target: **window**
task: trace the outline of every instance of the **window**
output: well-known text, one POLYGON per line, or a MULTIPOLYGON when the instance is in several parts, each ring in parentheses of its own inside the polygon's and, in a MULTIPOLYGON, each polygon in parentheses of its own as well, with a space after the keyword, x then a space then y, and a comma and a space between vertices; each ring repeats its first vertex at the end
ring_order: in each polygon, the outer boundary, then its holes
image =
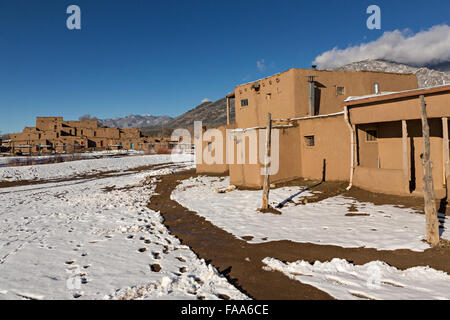
POLYGON ((305 142, 306 146, 311 147, 315 146, 315 140, 313 135, 311 136, 305 136, 304 139, 305 137, 305 142))
POLYGON ((336 95, 344 95, 345 93, 345 88, 343 87, 338 87, 340 86, 336 87, 336 95))
POLYGON ((371 130, 366 130, 366 141, 369 142, 376 142, 378 137, 378 133, 376 129, 369 129, 371 130))
POLYGON ((241 107, 247 107, 248 105, 248 99, 241 99, 241 107))

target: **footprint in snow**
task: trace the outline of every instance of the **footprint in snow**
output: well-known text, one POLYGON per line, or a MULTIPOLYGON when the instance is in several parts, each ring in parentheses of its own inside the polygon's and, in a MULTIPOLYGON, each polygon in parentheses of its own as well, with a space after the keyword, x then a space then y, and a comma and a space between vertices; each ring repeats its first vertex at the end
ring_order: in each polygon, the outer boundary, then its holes
POLYGON ((155 260, 156 259, 161 259, 161 256, 159 252, 152 252, 152 254, 155 260))
POLYGON ((76 299, 80 298, 85 293, 81 292, 77 292, 73 294, 73 297, 76 299))
POLYGON ((187 271, 187 267, 184 266, 182 267, 178 270, 182 273, 186 273, 187 271))

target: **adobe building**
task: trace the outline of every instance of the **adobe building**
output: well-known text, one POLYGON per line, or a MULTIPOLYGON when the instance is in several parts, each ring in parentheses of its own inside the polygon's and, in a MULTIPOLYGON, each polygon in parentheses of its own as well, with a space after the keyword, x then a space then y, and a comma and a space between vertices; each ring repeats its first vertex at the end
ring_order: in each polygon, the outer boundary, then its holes
POLYGON ((423 188, 423 171, 421 157, 424 151, 424 145, 422 136, 421 103, 420 97, 423 96, 426 107, 428 122, 430 129, 430 141, 432 172, 436 198, 445 198, 448 194, 447 182, 450 174, 449 165, 449 138, 448 118, 450 114, 450 85, 360 97, 351 97, 343 103, 349 115, 349 123, 352 127, 355 143, 353 157, 349 165, 354 164, 353 184, 372 191, 396 194, 414 194, 421 195, 423 188))
MULTIPOLYGON (((384 170, 404 170, 401 156, 402 145, 401 126, 402 120, 408 120, 409 135, 414 135, 414 148, 415 158, 408 160, 416 166, 421 164, 417 161, 421 148, 420 135, 420 109, 415 92, 422 94, 423 90, 409 91, 416 98, 402 98, 410 102, 401 102, 394 93, 391 100, 385 92, 400 92, 417 89, 417 79, 415 75, 360 71, 325 71, 312 69, 289 69, 291 70, 250 83, 238 86, 227 98, 235 100, 236 123, 226 126, 220 130, 232 129, 235 135, 234 160, 230 165, 217 164, 207 165, 203 163, 197 166, 197 173, 220 173, 229 172, 231 185, 259 188, 263 185, 262 164, 249 164, 248 132, 266 128, 268 112, 272 117, 272 127, 279 130, 279 172, 270 177, 271 183, 276 183, 301 178, 321 180, 324 175, 327 180, 350 181, 350 170, 354 170, 353 185, 380 192, 404 194, 420 189, 421 183, 420 167, 414 168, 415 180, 415 188, 405 188, 404 181, 386 184, 390 172, 384 170), (245 164, 237 164, 236 157, 238 144, 244 144, 240 150, 244 150, 246 160, 245 164), (410 117, 404 118, 404 114, 390 111, 397 110, 397 103, 400 109, 407 104, 411 107, 410 117), (359 139, 352 144, 352 130, 357 130, 359 139), (351 167, 352 155, 351 150, 358 146, 353 161, 359 161, 351 167), (372 176, 380 172, 386 173, 373 180, 372 176), (364 96, 349 101, 347 97, 364 96), (368 132, 377 136, 365 138, 368 132), (365 104, 366 99, 372 99, 369 106, 365 104), (365 97, 377 93, 375 97, 365 97), (400 147, 395 139, 400 139, 400 147), (377 132, 373 131, 374 127, 379 128, 377 132), (380 119, 376 118, 371 118, 376 114, 380 119), (390 109, 383 104, 389 104, 390 109)), ((442 177, 443 150, 442 143, 442 117, 449 116, 449 107, 445 110, 442 106, 443 101, 450 101, 445 88, 429 89, 431 93, 424 92, 430 109, 430 124, 433 136, 433 162, 434 168, 433 175, 442 177), (433 103, 440 107, 430 107, 433 103)), ((209 146, 208 141, 203 141, 202 151, 209 146)), ((442 193, 442 185, 435 187, 442 193)))
POLYGON ((17 134, 12 134, 9 144, 11 153, 27 153, 34 154, 44 152, 68 153, 79 152, 90 150, 116 150, 120 149, 139 150, 150 150, 154 145, 154 139, 144 137, 139 129, 129 128, 130 129, 100 127, 97 120, 83 121, 64 121, 62 117, 36 117, 36 127, 25 127, 21 133, 17 134))

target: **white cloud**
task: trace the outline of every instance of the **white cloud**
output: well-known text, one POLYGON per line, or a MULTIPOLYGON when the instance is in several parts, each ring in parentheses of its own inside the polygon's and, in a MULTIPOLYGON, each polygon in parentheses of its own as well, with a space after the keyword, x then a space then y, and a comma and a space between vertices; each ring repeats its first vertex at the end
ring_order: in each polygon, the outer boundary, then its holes
POLYGON ((256 61, 257 69, 260 71, 264 71, 266 69, 265 60, 263 59, 258 60, 256 61))
POLYGON ((211 100, 207 98, 206 98, 204 99, 203 99, 201 103, 204 103, 211 102, 211 100))
POLYGON ((405 30, 401 31, 397 30, 386 32, 377 40, 355 46, 351 46, 345 49, 339 49, 336 47, 329 51, 323 53, 316 58, 313 63, 318 65, 321 69, 341 66, 350 63, 370 59, 381 59, 418 66, 446 61, 450 59, 450 27, 446 24, 431 27, 429 30, 419 32, 415 34, 411 34, 410 30, 405 30))

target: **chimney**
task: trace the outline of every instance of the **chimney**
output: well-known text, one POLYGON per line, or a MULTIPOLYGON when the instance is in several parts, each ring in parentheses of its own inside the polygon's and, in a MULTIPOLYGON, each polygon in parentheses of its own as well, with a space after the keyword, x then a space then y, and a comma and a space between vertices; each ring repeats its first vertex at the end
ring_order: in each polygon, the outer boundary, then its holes
POLYGON ((314 81, 315 76, 307 76, 308 80, 309 98, 309 112, 310 116, 314 116, 315 114, 315 79, 314 81))

